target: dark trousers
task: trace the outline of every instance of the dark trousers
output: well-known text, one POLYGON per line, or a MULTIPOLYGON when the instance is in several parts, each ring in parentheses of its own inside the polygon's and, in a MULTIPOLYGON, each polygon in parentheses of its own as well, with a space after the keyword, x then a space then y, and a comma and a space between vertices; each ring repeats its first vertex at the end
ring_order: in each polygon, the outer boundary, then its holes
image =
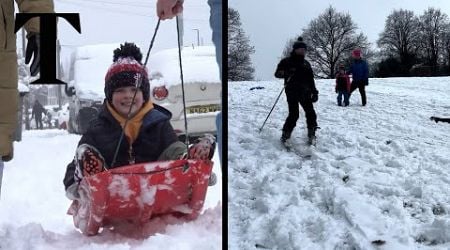
POLYGON ((294 128, 299 117, 299 102, 302 107, 305 113, 307 125, 307 128, 313 128, 317 127, 317 118, 312 102, 306 98, 292 97, 287 95, 289 114, 285 122, 282 130, 286 132, 290 135, 294 128))
POLYGON ((36 129, 43 129, 42 117, 36 116, 35 115, 36 129))
POLYGON ((337 102, 339 106, 342 106, 342 95, 344 98, 344 105, 347 106, 349 105, 349 94, 347 90, 343 90, 345 91, 338 91, 337 102))
POLYGON ((351 85, 350 94, 351 95, 353 91, 357 88, 358 88, 361 96, 362 104, 364 106, 365 106, 367 101, 366 101, 365 84, 363 81, 353 81, 351 85))

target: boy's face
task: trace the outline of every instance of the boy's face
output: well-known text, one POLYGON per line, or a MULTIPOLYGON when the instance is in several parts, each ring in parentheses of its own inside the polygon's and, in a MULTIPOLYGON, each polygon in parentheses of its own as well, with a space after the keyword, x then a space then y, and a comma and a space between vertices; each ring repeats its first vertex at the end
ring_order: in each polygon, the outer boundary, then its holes
POLYGON ((118 113, 124 117, 126 117, 130 109, 130 106, 132 106, 130 117, 134 116, 139 110, 142 106, 144 102, 142 90, 138 89, 133 104, 132 101, 133 97, 135 90, 136 92, 136 87, 132 86, 122 87, 118 88, 113 92, 112 99, 112 104, 114 108, 118 113))

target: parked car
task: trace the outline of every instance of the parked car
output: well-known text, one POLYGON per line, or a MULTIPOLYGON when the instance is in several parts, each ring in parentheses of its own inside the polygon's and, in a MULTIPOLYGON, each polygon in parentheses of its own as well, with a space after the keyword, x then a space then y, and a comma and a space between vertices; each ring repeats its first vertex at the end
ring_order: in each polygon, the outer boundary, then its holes
MULTIPOLYGON (((186 113, 189 136, 193 138, 208 133, 216 134, 215 118, 220 110, 221 98, 221 84, 219 72, 215 57, 215 50, 213 46, 200 46, 198 47, 184 47, 181 54, 182 58, 182 68, 185 92, 186 113)), ((162 106, 171 111, 172 115, 171 123, 178 135, 183 139, 186 133, 184 123, 184 114, 180 67, 178 56, 178 48, 160 51, 150 55, 148 65, 150 75, 151 93, 153 102, 162 106)))

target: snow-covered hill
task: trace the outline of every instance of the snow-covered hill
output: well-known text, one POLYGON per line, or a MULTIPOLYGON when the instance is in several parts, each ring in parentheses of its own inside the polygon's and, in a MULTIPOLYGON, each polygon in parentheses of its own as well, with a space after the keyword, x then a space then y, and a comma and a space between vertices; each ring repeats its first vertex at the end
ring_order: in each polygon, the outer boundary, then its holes
POLYGON ((61 130, 24 131, 21 143, 15 143, 15 158, 10 162, 5 163, 2 191, 0 202, 0 249, 11 250, 49 250, 72 249, 106 249, 111 250, 142 249, 171 249, 175 250, 182 249, 202 250, 221 249, 222 241, 222 207, 221 203, 222 189, 221 174, 217 151, 214 160, 215 164, 213 170, 218 176, 219 181, 216 185, 208 189, 204 213, 195 221, 184 223, 177 221, 170 217, 154 220, 146 226, 143 233, 131 230, 119 232, 111 232, 107 230, 94 237, 85 237, 73 227, 72 216, 66 215, 70 202, 65 196, 62 182, 67 164, 73 159, 75 149, 80 137, 61 130), (169 223, 167 227, 163 226, 165 222, 169 223))
POLYGON ((229 209, 230 249, 403 249, 450 249, 450 124, 430 121, 429 116, 450 116, 450 77, 437 78, 407 78, 371 79, 367 90, 368 105, 362 108, 359 92, 355 91, 351 98, 349 107, 337 107, 333 80, 319 80, 315 83, 320 92, 318 101, 315 105, 319 125, 317 146, 312 148, 306 146, 306 122, 302 111, 291 139, 297 153, 287 151, 280 145, 281 128, 288 113, 286 99, 283 94, 262 132, 258 132, 282 87, 282 81, 250 82, 229 82, 228 148, 229 162, 229 209), (312 154, 310 159, 298 156, 312 154), (249 89, 259 86, 263 89, 249 89))

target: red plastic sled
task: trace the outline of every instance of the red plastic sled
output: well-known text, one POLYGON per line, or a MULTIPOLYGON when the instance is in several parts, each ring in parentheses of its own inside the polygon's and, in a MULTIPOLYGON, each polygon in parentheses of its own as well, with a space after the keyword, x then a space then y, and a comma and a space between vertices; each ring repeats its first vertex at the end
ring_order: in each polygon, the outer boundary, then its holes
POLYGON ((96 235, 101 227, 112 222, 129 221, 142 224, 157 215, 168 214, 174 214, 191 220, 197 218, 203 206, 213 162, 197 160, 177 160, 159 162, 143 163, 116 168, 86 177, 82 180, 79 187, 80 199, 74 201, 68 211, 68 215, 73 215, 74 225, 86 235, 96 235))

